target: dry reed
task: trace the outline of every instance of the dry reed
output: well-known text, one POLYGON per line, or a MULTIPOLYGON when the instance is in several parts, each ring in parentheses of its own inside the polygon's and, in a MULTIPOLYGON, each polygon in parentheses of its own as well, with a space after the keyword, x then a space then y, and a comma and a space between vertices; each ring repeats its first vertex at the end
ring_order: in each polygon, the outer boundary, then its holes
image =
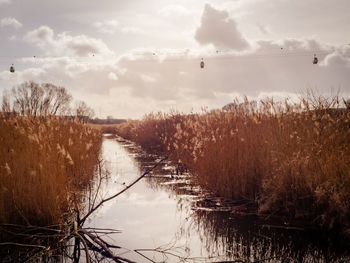
POLYGON ((42 117, 22 116, 6 113, 0 113, 0 224, 39 225, 43 226, 63 223, 72 209, 77 208, 82 197, 81 193, 94 175, 99 158, 101 143, 101 137, 100 132, 77 121, 68 120, 58 117, 42 117))
POLYGON ((259 212, 287 216, 291 219, 301 219, 330 228, 350 224, 350 111, 344 107, 338 96, 327 100, 314 96, 310 99, 301 99, 297 104, 287 100, 277 103, 272 99, 267 99, 258 103, 249 102, 246 98, 242 104, 235 103, 231 109, 217 110, 200 114, 182 115, 178 113, 162 114, 148 114, 143 120, 124 123, 118 126, 117 134, 136 142, 148 150, 159 151, 170 154, 172 159, 185 165, 202 185, 219 195, 234 199, 247 199, 259 204, 259 212))

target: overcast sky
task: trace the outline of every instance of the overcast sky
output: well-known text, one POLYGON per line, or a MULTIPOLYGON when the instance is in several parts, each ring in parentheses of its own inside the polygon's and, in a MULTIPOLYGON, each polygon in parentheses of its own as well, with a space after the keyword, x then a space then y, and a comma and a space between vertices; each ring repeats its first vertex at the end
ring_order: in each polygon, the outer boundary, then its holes
POLYGON ((307 89, 313 89, 322 95, 339 92, 343 97, 350 98, 350 0, 306 0, 302 1, 280 0, 237 0, 227 1, 177 0, 106 0, 102 1, 82 0, 69 1, 25 0, 0 0, 0 92, 26 81, 47 82, 66 87, 76 100, 84 100, 95 109, 97 116, 104 117, 109 115, 118 118, 139 118, 152 111, 168 111, 172 109, 188 112, 202 107, 215 108, 221 107, 230 102, 236 97, 246 95, 252 100, 268 96, 293 98, 307 89), (311 64, 315 53, 319 59, 319 65, 311 64), (10 64, 15 64, 16 73, 9 73, 10 64), (198 67, 202 57, 205 63, 204 69, 198 67))

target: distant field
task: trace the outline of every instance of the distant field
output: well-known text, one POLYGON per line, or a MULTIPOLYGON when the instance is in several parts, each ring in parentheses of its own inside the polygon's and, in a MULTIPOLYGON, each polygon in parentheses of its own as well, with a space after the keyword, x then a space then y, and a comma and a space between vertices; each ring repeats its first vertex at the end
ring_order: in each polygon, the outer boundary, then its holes
POLYGON ((90 123, 94 124, 107 125, 119 124, 128 121, 125 119, 115 119, 111 118, 107 119, 102 119, 96 118, 94 119, 90 119, 89 122, 90 123))
POLYGON ((101 131, 101 133, 106 134, 116 134, 116 132, 118 124, 95 124, 89 123, 88 126, 90 126, 92 128, 97 129, 101 131))

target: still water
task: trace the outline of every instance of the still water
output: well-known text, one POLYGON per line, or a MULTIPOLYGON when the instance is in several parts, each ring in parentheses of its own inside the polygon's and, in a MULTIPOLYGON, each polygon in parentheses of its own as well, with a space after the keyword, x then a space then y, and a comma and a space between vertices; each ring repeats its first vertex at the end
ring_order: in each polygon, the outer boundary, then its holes
MULTIPOLYGON (((218 198, 214 198, 195 184, 188 175, 175 175, 175 168, 166 162, 121 195, 107 203, 90 218, 88 225, 92 227, 117 229, 123 232, 109 235, 108 240, 123 248, 113 251, 118 255, 137 262, 184 262, 224 262, 350 262, 350 254, 340 238, 331 240, 326 236, 311 231, 307 232, 300 228, 282 226, 272 221, 267 221, 263 218, 238 216, 236 212, 237 206, 218 198)), ((160 157, 145 154, 141 149, 129 142, 116 138, 106 138, 103 143, 103 157, 110 172, 110 178, 104 186, 101 195, 107 197, 117 193, 151 167, 160 157)))

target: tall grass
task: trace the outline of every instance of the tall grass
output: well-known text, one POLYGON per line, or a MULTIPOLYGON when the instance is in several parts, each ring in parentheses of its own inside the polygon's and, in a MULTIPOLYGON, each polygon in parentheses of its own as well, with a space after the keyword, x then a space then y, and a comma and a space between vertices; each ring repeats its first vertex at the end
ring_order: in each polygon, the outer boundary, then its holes
POLYGON ((171 156, 176 162, 180 162, 186 166, 202 185, 219 195, 229 198, 250 200, 259 204, 259 213, 282 214, 293 219, 302 219, 331 228, 337 225, 350 225, 350 112, 344 108, 339 98, 335 97, 330 100, 313 97, 313 100, 302 99, 296 104, 286 100, 282 103, 277 103, 272 99, 261 101, 257 104, 246 101, 228 110, 217 110, 200 114, 181 115, 172 113, 168 114, 149 114, 143 120, 121 124, 117 130, 119 134, 138 143, 147 149, 163 151, 171 156))
POLYGON ((98 129, 103 134, 116 134, 116 128, 117 124, 100 124, 88 123, 88 126, 94 129, 98 129))
POLYGON ((101 144, 101 133, 77 121, 71 121, 58 117, 44 117, 18 116, 14 114, 0 113, 0 223, 6 224, 45 225, 62 224, 72 209, 77 207, 82 197, 81 193, 92 178, 98 163, 101 144))

